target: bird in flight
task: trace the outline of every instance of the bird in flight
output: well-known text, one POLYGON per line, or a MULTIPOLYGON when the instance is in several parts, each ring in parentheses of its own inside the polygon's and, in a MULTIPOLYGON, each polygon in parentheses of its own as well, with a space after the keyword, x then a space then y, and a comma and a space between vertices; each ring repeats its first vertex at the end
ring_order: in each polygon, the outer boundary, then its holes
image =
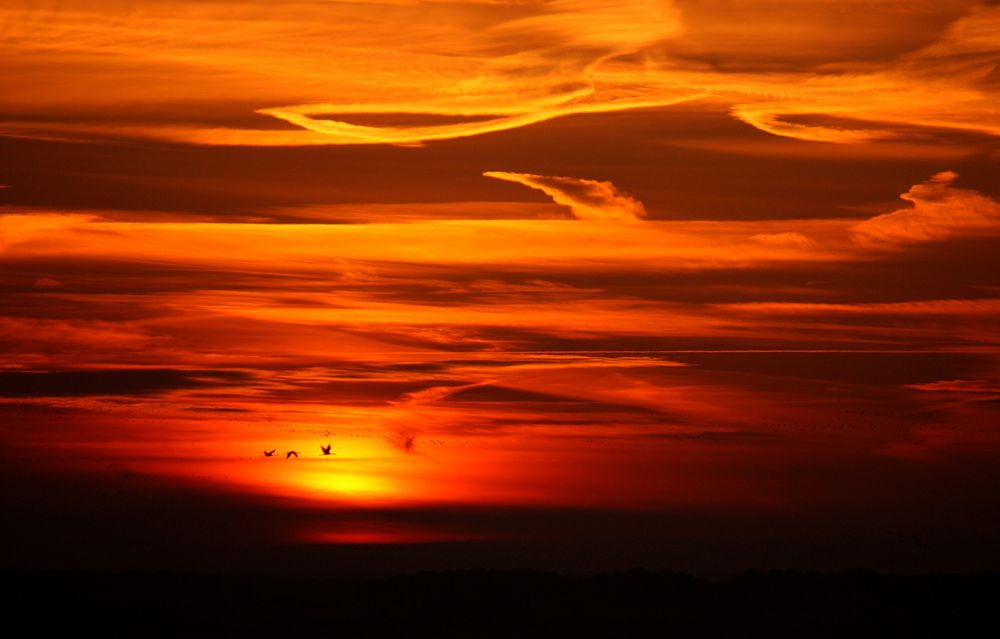
POLYGON ((295 456, 297 459, 299 455, 298 455, 297 451, 291 450, 293 451, 288 451, 286 454, 286 459, 291 458, 289 457, 295 456))
POLYGON ((332 445, 333 444, 329 444, 325 446, 321 446, 322 455, 324 456, 328 456, 336 453, 331 453, 332 445))
POLYGON ((276 449, 271 449, 273 450, 267 451, 268 450, 263 451, 264 456, 268 457, 272 457, 276 451, 276 449))

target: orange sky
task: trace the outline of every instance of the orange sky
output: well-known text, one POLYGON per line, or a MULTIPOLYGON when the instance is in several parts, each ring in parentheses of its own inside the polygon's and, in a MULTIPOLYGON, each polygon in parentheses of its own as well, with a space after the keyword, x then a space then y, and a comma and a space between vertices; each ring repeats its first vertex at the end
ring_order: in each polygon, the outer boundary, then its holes
POLYGON ((4 506, 22 520, 5 541, 24 560, 88 566, 124 544, 123 567, 175 562, 181 549, 445 542, 580 546, 580 563, 625 561, 607 549, 630 546, 629 561, 692 569, 876 564, 901 569, 994 569, 1000 384, 1000 183, 998 179, 1000 10, 994 2, 899 0, 624 0, 335 1, 10 0, 0 11, 0 317, 0 434, 4 506), (80 530, 77 540, 53 556, 50 545, 68 525, 80 530), (895 542, 915 535, 932 540, 922 554, 895 542))

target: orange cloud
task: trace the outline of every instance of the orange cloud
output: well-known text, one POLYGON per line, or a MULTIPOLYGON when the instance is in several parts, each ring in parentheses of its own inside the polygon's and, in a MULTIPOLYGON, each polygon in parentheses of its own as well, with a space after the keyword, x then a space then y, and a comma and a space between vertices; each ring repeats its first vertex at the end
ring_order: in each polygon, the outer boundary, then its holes
POLYGON ((905 136, 911 127, 944 127, 1000 136, 994 69, 1000 8, 962 1, 943 8, 907 1, 884 7, 865 2, 820 3, 806 11, 799 2, 772 0, 734 12, 728 3, 674 3, 662 0, 514 2, 510 3, 283 3, 279 11, 270 3, 188 2, 169 0, 123 15, 98 2, 40 13, 26 0, 15 0, 0 10, 0 20, 8 26, 0 46, 0 72, 19 78, 18 90, 0 98, 9 115, 0 128, 5 135, 59 139, 133 136, 209 145, 259 145, 419 144, 513 129, 569 115, 666 106, 708 96, 730 103, 734 117, 774 135, 824 142, 860 142, 905 136), (214 114, 217 104, 231 104, 287 123, 290 127, 257 126, 214 114), (883 28, 844 33, 843 8, 864 13, 883 28), (402 125, 379 124, 378 115, 418 115, 420 122, 402 125), (786 52, 807 46, 818 59, 798 64, 786 52), (67 108, 83 115, 67 122, 67 108), (726 66, 711 63, 723 55, 726 66), (953 22, 942 34, 938 25, 953 22))
POLYGON ((638 51, 678 31, 678 17, 668 0, 628 0, 611 4, 592 0, 557 0, 533 3, 399 3, 371 5, 348 3, 286 3, 278 13, 271 3, 249 2, 235 12, 229 2, 186 3, 169 1, 117 21, 99 6, 48 13, 43 20, 22 3, 0 10, 0 17, 10 24, 8 46, 29 67, 42 66, 48 71, 9 100, 21 106, 117 102, 127 114, 118 122, 7 122, 0 129, 11 135, 140 136, 216 145, 414 144, 512 129, 565 115, 676 103, 701 92, 680 87, 657 96, 622 95, 596 87, 595 68, 609 58, 638 51), (192 125, 205 117, 202 113, 168 122, 136 122, 131 105, 147 103, 160 86, 170 87, 169 102, 236 100, 263 102, 257 112, 291 123, 295 129, 192 125), (473 121, 392 126, 356 123, 348 115, 394 114, 473 117, 473 121), (73 64, 86 67, 89 80, 85 88, 74 75, 48 65, 52 50, 73 54, 73 64), (94 98, 94 81, 108 86, 94 98), (337 102, 322 102, 331 98, 330 86, 336 86, 337 102), (120 81, 141 74, 143 82, 120 81))
MULTIPOLYGON (((355 261, 394 262, 434 266, 451 265, 520 265, 554 272, 601 263, 607 268, 631 270, 638 260, 665 270, 685 271, 790 261, 818 261, 842 256, 842 251, 764 245, 748 237, 788 225, 784 222, 651 221, 640 225, 620 223, 627 209, 600 210, 598 201, 581 200, 606 218, 572 223, 562 220, 524 220, 430 221, 396 224, 297 224, 120 222, 97 220, 85 215, 8 215, 0 217, 0 251, 8 259, 51 259, 58 256, 199 265, 222 268, 251 269, 264 273, 354 272, 355 261)), ((816 223, 816 229, 843 226, 839 221, 835 225, 816 223)))
POLYGON ((798 232, 782 232, 780 233, 774 233, 758 234, 751 237, 751 239, 765 245, 780 247, 808 248, 816 244, 812 239, 798 232))
POLYGON ((927 383, 906 385, 907 388, 923 391, 931 392, 964 393, 990 395, 990 396, 1000 394, 1000 381, 994 380, 972 379, 957 379, 953 380, 941 380, 927 383))
POLYGON ((647 215, 642 203, 629 196, 622 193, 610 182, 568 177, 548 176, 496 171, 483 173, 484 176, 517 183, 542 191, 557 203, 568 207, 576 218, 584 220, 639 220, 647 215))
POLYGON ((860 314, 942 316, 993 316, 1000 315, 1000 299, 994 298, 984 299, 955 299, 843 304, 833 303, 771 302, 736 303, 719 305, 729 311, 736 311, 762 313, 831 315, 836 314, 860 314))
POLYGON ((867 220, 852 227, 851 232, 853 240, 859 244, 869 246, 915 244, 984 233, 1000 233, 1000 203, 976 191, 952 186, 958 175, 950 170, 933 175, 929 180, 911 187, 901 198, 912 203, 912 208, 902 209, 867 220))
POLYGON ((6 214, 0 214, 0 251, 5 251, 11 247, 22 243, 29 244, 33 241, 49 237, 54 234, 59 234, 79 227, 94 219, 94 216, 81 214, 61 214, 49 213, 27 214, 6 214))

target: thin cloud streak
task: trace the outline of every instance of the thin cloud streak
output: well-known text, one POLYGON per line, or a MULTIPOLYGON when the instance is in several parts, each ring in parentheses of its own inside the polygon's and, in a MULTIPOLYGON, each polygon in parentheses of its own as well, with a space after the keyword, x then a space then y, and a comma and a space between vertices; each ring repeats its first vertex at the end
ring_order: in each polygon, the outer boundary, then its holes
POLYGON ((646 211, 642 203, 629 196, 622 193, 610 182, 568 177, 556 177, 498 171, 488 171, 484 176, 516 183, 541 191, 553 199, 556 203, 569 207, 572 214, 577 218, 583 220, 611 220, 634 221, 646 217, 646 211))

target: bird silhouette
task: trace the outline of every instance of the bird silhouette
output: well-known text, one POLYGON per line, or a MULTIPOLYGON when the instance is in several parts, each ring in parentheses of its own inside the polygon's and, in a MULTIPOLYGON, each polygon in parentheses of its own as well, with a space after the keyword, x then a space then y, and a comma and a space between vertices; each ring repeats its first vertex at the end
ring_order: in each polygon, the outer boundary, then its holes
POLYGON ((322 455, 324 456, 328 456, 335 453, 331 453, 332 445, 333 444, 329 444, 325 446, 321 446, 322 455))
POLYGON ((297 451, 291 450, 293 451, 288 451, 286 454, 286 459, 291 458, 289 457, 295 456, 297 459, 299 455, 298 455, 297 451))
POLYGON ((268 457, 272 457, 276 451, 276 449, 271 449, 273 450, 267 451, 268 450, 263 451, 264 456, 268 457))

